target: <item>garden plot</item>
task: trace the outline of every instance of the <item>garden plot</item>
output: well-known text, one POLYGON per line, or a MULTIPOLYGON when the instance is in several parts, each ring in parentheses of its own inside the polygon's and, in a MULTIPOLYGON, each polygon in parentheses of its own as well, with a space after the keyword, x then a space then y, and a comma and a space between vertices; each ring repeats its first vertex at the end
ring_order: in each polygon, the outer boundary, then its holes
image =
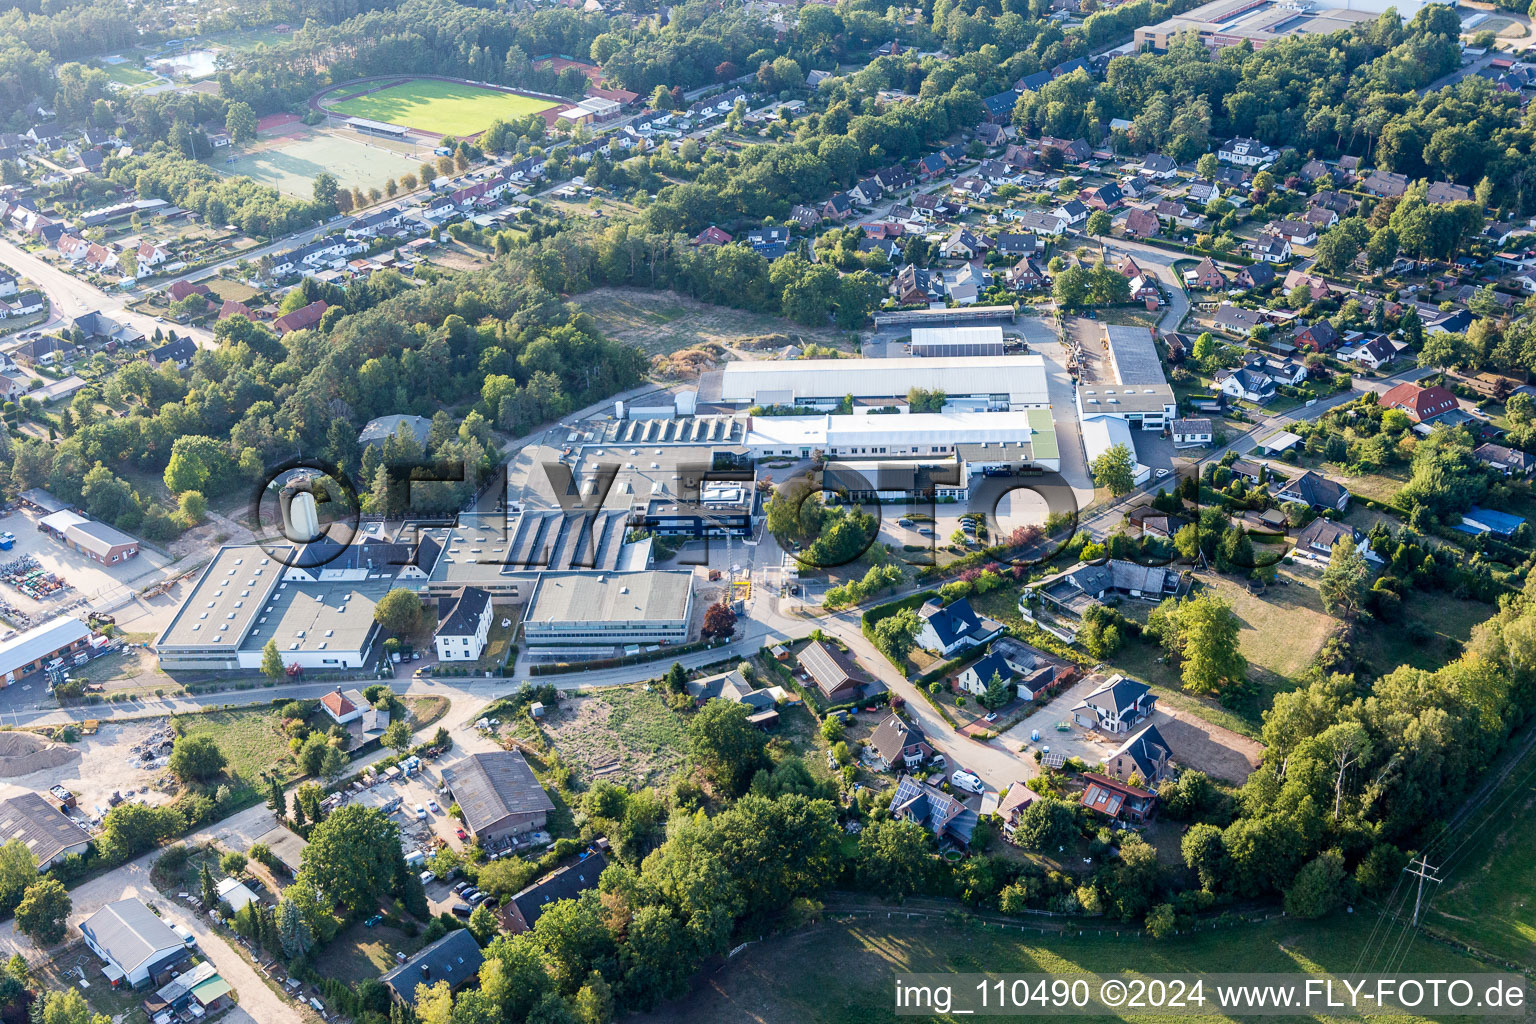
POLYGON ((684 721, 665 704, 661 694, 636 687, 607 689, 593 696, 569 698, 561 703, 558 716, 542 722, 556 750, 588 784, 599 779, 631 786, 662 784, 682 766, 688 742, 684 721))

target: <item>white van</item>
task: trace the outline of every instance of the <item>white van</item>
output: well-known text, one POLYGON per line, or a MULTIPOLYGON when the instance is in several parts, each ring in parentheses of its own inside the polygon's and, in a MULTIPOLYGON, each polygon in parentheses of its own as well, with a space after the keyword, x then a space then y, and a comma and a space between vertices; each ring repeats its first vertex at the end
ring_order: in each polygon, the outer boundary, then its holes
POLYGON ((952 784, 959 788, 978 794, 983 793, 985 789, 984 783, 976 774, 964 769, 958 769, 950 775, 952 784))

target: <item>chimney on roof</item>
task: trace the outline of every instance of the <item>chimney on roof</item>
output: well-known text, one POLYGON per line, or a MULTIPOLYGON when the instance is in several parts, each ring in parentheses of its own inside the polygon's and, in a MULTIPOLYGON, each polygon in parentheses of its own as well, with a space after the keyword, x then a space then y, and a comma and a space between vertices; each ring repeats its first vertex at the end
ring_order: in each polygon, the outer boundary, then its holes
POLYGON ((420 972, 423 978, 430 978, 431 973, 430 966, 425 963, 419 965, 420 972))

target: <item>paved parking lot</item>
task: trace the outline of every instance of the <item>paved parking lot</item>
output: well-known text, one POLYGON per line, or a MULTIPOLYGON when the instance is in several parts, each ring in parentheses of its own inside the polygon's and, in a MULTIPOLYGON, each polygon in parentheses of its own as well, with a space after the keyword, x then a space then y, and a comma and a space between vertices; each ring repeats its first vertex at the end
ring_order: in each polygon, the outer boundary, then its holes
POLYGON ((29 554, 42 569, 63 579, 71 589, 42 600, 34 600, 8 584, 0 584, 0 601, 35 620, 42 620, 84 605, 103 607, 150 581, 169 560, 155 552, 142 547, 137 556, 117 566, 103 565, 39 532, 36 522, 43 517, 35 512, 17 511, 0 519, 0 532, 12 532, 16 538, 12 550, 0 552, 0 564, 14 562, 29 554))

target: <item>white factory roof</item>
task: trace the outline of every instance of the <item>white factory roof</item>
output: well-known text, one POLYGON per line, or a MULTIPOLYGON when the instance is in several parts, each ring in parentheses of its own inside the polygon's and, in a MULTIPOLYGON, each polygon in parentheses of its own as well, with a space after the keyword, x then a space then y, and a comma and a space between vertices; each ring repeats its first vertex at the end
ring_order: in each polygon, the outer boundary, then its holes
POLYGON ((1118 443, 1125 445, 1132 455, 1134 479, 1139 484, 1146 481, 1151 469, 1137 460, 1133 430, 1125 419, 1110 415, 1091 415, 1081 419, 1081 432, 1088 464, 1090 468, 1097 459, 1118 443))
POLYGON ((911 344, 914 349, 932 345, 991 344, 1002 346, 1004 342, 1002 326, 994 325, 977 325, 960 327, 913 327, 911 334, 911 344))
POLYGON ((904 397, 911 388, 918 387, 954 396, 1008 394, 1013 404, 1049 405, 1045 362, 1039 354, 995 357, 925 357, 736 361, 725 364, 722 376, 722 400, 730 402, 753 401, 764 392, 786 392, 798 399, 857 397, 904 397))
MULTIPOLYGON (((810 446, 828 449, 841 449, 852 446, 950 445, 963 442, 1010 442, 1031 441, 1041 429, 1040 418, 1025 410, 1012 412, 925 413, 885 415, 754 416, 746 442, 749 448, 762 448, 810 446)), ((1054 430, 1052 426, 1049 431, 1054 445, 1054 430)))

